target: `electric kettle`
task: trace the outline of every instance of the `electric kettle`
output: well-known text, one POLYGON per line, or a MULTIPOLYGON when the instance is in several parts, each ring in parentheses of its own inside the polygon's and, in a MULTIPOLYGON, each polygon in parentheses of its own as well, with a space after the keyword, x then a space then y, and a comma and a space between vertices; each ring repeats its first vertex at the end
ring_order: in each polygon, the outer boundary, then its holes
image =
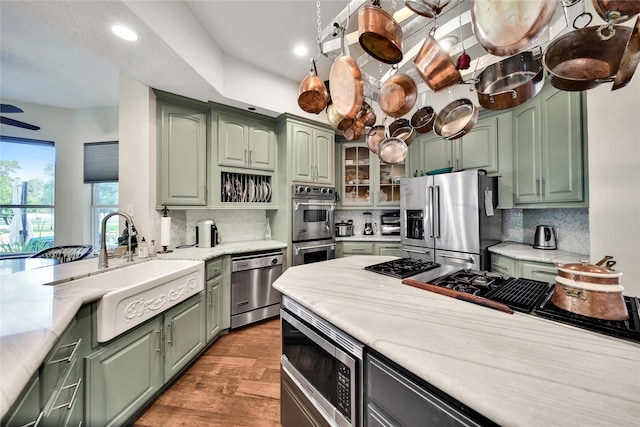
POLYGON ((556 235, 555 230, 553 226, 545 225, 537 225, 534 239, 533 248, 540 249, 552 250, 557 249, 556 240, 556 235))

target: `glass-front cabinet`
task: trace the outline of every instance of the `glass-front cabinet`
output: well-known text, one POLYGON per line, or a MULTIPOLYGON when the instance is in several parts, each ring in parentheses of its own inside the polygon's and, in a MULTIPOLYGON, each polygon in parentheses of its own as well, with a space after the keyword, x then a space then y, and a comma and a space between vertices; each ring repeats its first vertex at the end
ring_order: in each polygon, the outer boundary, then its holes
POLYGON ((377 156, 368 149, 366 142, 347 142, 342 144, 341 157, 340 157, 342 177, 341 182, 341 206, 399 206, 400 198, 400 188, 399 179, 406 176, 405 164, 388 164, 381 162, 377 156))

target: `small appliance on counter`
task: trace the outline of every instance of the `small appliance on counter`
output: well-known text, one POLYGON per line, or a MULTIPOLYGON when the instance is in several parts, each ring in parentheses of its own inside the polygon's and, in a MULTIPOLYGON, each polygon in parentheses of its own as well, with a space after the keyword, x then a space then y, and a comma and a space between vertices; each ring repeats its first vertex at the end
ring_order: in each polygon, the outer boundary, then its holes
POLYGON ((353 236, 353 220, 350 219, 345 222, 339 222, 335 224, 335 233, 336 237, 348 237, 353 236))
POLYGON ((537 225, 534 239, 533 248, 539 249, 552 250, 557 249, 556 239, 556 235, 555 230, 553 226, 545 225, 537 225))
POLYGON ((203 248, 208 248, 215 247, 220 241, 217 228, 213 220, 201 220, 196 223, 196 246, 203 248))
POLYGON ((385 212, 381 214, 381 235, 400 235, 400 210, 392 211, 385 212))
POLYGON ((373 235, 377 232, 376 228, 373 224, 372 219, 372 214, 369 212, 362 212, 365 217, 365 223, 362 235, 373 235))

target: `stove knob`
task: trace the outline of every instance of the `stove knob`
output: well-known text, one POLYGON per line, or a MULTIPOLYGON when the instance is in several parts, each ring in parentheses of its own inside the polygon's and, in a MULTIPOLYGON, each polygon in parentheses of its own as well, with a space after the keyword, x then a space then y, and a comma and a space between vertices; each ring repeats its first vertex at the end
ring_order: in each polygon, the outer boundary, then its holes
POLYGON ((327 194, 331 194, 333 193, 333 189, 331 188, 327 188, 327 194))
POLYGON ((306 187, 305 186, 304 191, 307 193, 311 192, 311 188, 310 187, 306 187))
POLYGON ((321 188, 321 194, 326 194, 328 193, 328 189, 326 188, 321 188))
POLYGON ((304 192, 304 187, 302 186, 297 186, 295 189, 296 194, 297 193, 301 193, 304 192))

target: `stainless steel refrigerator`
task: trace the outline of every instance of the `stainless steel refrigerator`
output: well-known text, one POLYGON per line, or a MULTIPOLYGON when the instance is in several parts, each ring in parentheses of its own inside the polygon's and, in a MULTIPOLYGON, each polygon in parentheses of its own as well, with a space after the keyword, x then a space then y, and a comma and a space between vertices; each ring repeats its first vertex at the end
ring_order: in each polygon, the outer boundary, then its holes
POLYGON ((487 248, 500 242, 502 225, 502 216, 500 211, 496 209, 498 197, 497 190, 497 178, 487 176, 484 170, 473 169, 459 172, 401 179, 400 183, 401 205, 401 239, 402 249, 405 256, 446 265, 477 270, 490 270, 490 260, 487 248))

